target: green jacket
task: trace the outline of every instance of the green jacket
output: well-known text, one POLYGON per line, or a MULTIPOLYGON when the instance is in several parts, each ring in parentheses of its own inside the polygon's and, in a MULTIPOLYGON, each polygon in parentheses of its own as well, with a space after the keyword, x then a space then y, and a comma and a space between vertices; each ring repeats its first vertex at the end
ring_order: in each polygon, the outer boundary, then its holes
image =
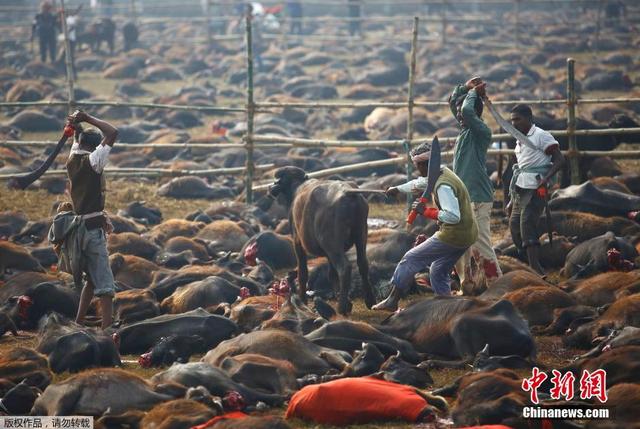
POLYGON ((454 90, 449 101, 451 112, 457 119, 456 99, 467 94, 461 109, 463 121, 462 128, 455 145, 453 163, 453 170, 466 186, 470 196, 471 202, 492 202, 494 190, 487 173, 486 164, 486 155, 491 143, 491 131, 481 118, 477 116, 474 105, 478 96, 475 89, 468 90, 465 85, 458 85, 454 90))

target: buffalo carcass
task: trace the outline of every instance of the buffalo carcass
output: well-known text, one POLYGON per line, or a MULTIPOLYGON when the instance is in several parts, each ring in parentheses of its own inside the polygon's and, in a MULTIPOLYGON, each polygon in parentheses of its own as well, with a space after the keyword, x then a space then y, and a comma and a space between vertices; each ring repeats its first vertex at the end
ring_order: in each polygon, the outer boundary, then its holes
POLYGON ((234 381, 222 370, 204 362, 193 362, 184 364, 176 363, 166 370, 155 375, 150 379, 154 384, 167 383, 177 383, 187 387, 196 387, 202 385, 212 394, 223 397, 230 392, 238 392, 248 404, 254 404, 259 401, 275 406, 280 405, 284 402, 284 397, 280 395, 262 393, 234 381))
POLYGON ((156 392, 152 386, 145 380, 120 369, 101 369, 85 371, 61 382, 50 385, 36 401, 30 414, 38 416, 47 415, 78 415, 101 416, 108 410, 114 414, 120 414, 132 409, 145 410, 152 408, 157 403, 173 399, 173 397, 166 394, 156 392))
POLYGON ((301 377, 310 374, 324 374, 333 368, 342 370, 351 359, 348 353, 338 351, 316 345, 301 335, 278 329, 269 329, 247 333, 223 342, 204 356, 203 361, 215 366, 219 366, 225 358, 246 353, 258 354, 276 359, 289 361, 294 367, 297 375, 301 377))
POLYGON ((613 232, 608 232, 603 235, 593 238, 578 245, 567 255, 564 268, 561 272, 564 276, 576 278, 582 278, 610 270, 617 270, 624 260, 632 261, 638 256, 638 252, 630 242, 621 237, 616 237, 613 232))
POLYGON ((216 315, 211 314, 200 308, 178 315, 164 315, 131 324, 119 330, 120 340, 120 352, 124 354, 143 353, 155 346, 162 338, 171 335, 197 335, 204 339, 203 346, 209 348, 214 347, 222 341, 231 337, 238 331, 237 325, 229 319, 216 315))
POLYGON ((39 335, 38 351, 47 355, 51 369, 56 373, 61 373, 65 371, 75 372, 92 367, 98 367, 121 366, 121 361, 116 346, 112 337, 92 329, 83 327, 73 322, 65 320, 54 312, 46 317, 40 327, 39 335))
POLYGON ((588 181, 580 185, 570 186, 566 188, 557 190, 553 194, 549 204, 550 210, 570 210, 591 213, 600 216, 619 216, 626 217, 629 212, 640 210, 640 197, 617 191, 612 190, 600 189, 591 182, 588 181))
POLYGON ((436 366, 458 367, 471 362, 478 352, 488 344, 493 355, 517 355, 534 359, 536 355, 535 345, 527 323, 509 301, 501 300, 493 304, 473 298, 436 297, 416 302, 398 313, 393 315, 377 328, 382 332, 405 339, 412 343, 416 350, 432 356, 447 359, 443 361, 431 360, 424 363, 427 367, 436 366))
POLYGON ((368 202, 361 194, 345 192, 355 186, 344 182, 309 179, 304 170, 294 167, 284 167, 277 170, 275 174, 276 181, 270 188, 271 195, 283 198, 290 211, 290 222, 298 264, 299 296, 306 300, 306 286, 308 278, 307 254, 327 257, 331 265, 332 277, 339 280, 340 288, 338 311, 343 314, 349 313, 351 308, 348 294, 351 281, 351 266, 344 252, 355 244, 359 269, 362 279, 365 302, 368 308, 376 303, 368 278, 368 263, 366 257, 368 202))

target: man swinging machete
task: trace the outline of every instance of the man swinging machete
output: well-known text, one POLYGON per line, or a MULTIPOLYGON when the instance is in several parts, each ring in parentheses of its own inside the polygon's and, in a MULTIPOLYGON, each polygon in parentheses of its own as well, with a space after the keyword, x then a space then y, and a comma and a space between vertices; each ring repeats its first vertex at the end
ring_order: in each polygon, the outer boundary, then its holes
POLYGON ((449 274, 457 261, 476 240, 478 235, 478 229, 473 213, 468 192, 463 182, 449 169, 440 164, 440 146, 436 136, 431 143, 427 142, 411 151, 410 155, 420 177, 397 187, 387 189, 387 195, 394 196, 400 192, 409 193, 424 190, 421 197, 413 203, 412 210, 407 221, 411 224, 419 214, 439 222, 440 228, 434 235, 405 254, 396 268, 391 281, 392 289, 388 297, 372 308, 376 310, 395 311, 402 296, 407 292, 414 280, 415 274, 429 267, 431 287, 436 295, 451 295, 449 274), (435 202, 435 207, 424 207, 431 201, 435 202))
POLYGON ((75 286, 82 288, 76 323, 83 324, 89 305, 94 295, 99 298, 102 316, 102 328, 105 329, 112 324, 112 300, 116 289, 108 258, 106 236, 112 228, 104 211, 105 201, 105 183, 103 173, 111 149, 117 139, 118 131, 113 125, 79 110, 68 117, 68 123, 75 129, 74 142, 66 165, 69 179, 73 211, 61 211, 55 217, 49 232, 49 241, 61 250, 61 260, 67 264, 67 270, 73 274, 75 286), (80 125, 83 121, 99 129, 83 129, 80 125))
POLYGON ((553 235, 548 202, 548 188, 554 177, 562 168, 565 162, 558 143, 550 133, 536 126, 533 121, 533 113, 529 105, 519 104, 512 109, 510 123, 503 119, 489 100, 485 99, 485 103, 499 125, 517 140, 514 157, 513 174, 509 188, 508 203, 505 208, 509 218, 509 225, 513 241, 519 252, 525 254, 530 267, 541 275, 546 275, 540 263, 540 233, 537 228, 538 220, 545 209, 548 236, 551 244, 553 235))

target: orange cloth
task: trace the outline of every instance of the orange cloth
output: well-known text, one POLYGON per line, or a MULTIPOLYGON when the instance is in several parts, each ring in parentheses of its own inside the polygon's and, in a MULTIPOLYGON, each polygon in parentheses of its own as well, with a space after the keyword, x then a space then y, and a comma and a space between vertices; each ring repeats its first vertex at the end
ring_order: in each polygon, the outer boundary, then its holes
POLYGON ((238 411, 234 411, 218 416, 214 417, 208 421, 200 425, 194 426, 190 429, 205 429, 211 427, 217 423, 223 420, 230 419, 240 419, 245 418, 250 416, 242 412, 238 411))
POLYGON ((473 426, 469 427, 459 428, 457 429, 512 429, 511 427, 503 425, 483 425, 479 426, 473 426))
POLYGON ((324 424, 338 425, 361 424, 373 421, 400 420, 415 422, 421 413, 428 405, 424 399, 416 393, 415 388, 370 377, 361 377, 357 378, 346 378, 320 384, 307 386, 294 394, 289 403, 285 418, 296 417, 324 424))

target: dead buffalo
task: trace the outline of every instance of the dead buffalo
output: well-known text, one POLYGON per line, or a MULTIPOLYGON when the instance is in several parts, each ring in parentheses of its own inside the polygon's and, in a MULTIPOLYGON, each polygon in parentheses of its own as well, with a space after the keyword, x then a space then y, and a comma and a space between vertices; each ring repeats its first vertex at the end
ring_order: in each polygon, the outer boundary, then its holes
POLYGON ((412 345, 406 341, 384 333, 366 323, 346 320, 339 320, 324 324, 323 326, 306 335, 305 337, 318 345, 344 351, 351 353, 361 348, 363 343, 368 343, 373 345, 387 357, 399 353, 402 358, 408 361, 416 363, 419 361, 419 357, 412 345))
POLYGON ((146 259, 152 261, 160 249, 158 246, 135 233, 121 233, 119 234, 111 234, 108 238, 108 250, 110 254, 115 253, 120 253, 138 256, 146 259))
POLYGON ((344 252, 355 245, 357 253, 358 266, 362 279, 365 302, 368 308, 376 303, 368 278, 368 265, 366 254, 368 205, 364 197, 356 193, 345 192, 354 186, 344 182, 309 179, 303 170, 295 167, 285 167, 277 170, 275 174, 276 181, 270 188, 271 195, 283 198, 287 206, 291 208, 290 221, 298 265, 299 295, 301 299, 306 300, 306 289, 308 277, 307 262, 307 254, 327 257, 331 263, 333 279, 339 280, 340 289, 338 310, 343 314, 349 313, 351 308, 348 293, 351 281, 351 266, 344 252))
POLYGON ((619 216, 626 217, 629 212, 640 210, 640 197, 616 191, 600 189, 591 182, 588 181, 580 185, 570 186, 566 188, 560 189, 554 192, 549 203, 550 210, 567 210, 591 213, 600 216, 619 216))
POLYGON ((52 275, 41 272, 24 272, 15 275, 8 279, 0 288, 0 303, 4 303, 8 299, 13 296, 18 296, 23 295, 30 288, 35 285, 46 282, 54 282, 58 281, 58 278, 52 275))
POLYGON ((407 340, 412 343, 417 351, 450 360, 461 359, 461 362, 448 362, 432 361, 433 365, 459 366, 463 363, 471 362, 477 353, 488 344, 493 355, 507 355, 516 354, 520 356, 535 358, 535 345, 526 322, 509 301, 502 300, 492 304, 474 298, 436 297, 416 302, 387 319, 379 328, 383 332, 407 340))
POLYGON ((14 383, 19 383, 25 380, 28 385, 43 389, 48 386, 52 379, 52 374, 46 357, 32 349, 20 347, 16 347, 3 352, 0 356, 0 379, 6 379, 14 383))
POLYGON ((433 391, 434 394, 450 396, 456 396, 457 400, 452 412, 452 417, 456 426, 467 426, 491 424, 507 424, 521 419, 523 406, 529 404, 528 393, 524 392, 521 386, 522 380, 517 374, 510 370, 500 369, 494 371, 468 374, 456 379, 453 384, 433 391))
POLYGON ((613 330, 622 328, 628 326, 640 327, 640 294, 635 294, 617 300, 607 308, 605 312, 596 320, 580 326, 573 332, 563 338, 563 343, 567 346, 586 349, 591 347, 593 340, 599 337, 608 336, 613 330))
POLYGON ((68 372, 77 372, 84 369, 94 367, 112 367, 121 365, 120 357, 112 337, 88 328, 83 327, 71 322, 66 321, 53 314, 48 317, 39 332, 40 341, 37 348, 38 351, 47 355, 51 369, 56 373, 68 372))
POLYGON ((68 318, 72 318, 76 316, 79 299, 77 291, 73 289, 63 286, 58 283, 54 283, 46 282, 30 287, 20 297, 13 297, 8 300, 5 309, 19 327, 27 329, 35 328, 42 317, 51 312, 56 312, 68 318))
POLYGON ((632 261, 638 256, 638 252, 632 244, 624 238, 615 236, 614 233, 610 231, 600 236, 595 237, 576 246, 567 256, 565 264, 561 274, 567 277, 578 278, 583 278, 607 271, 619 269, 616 265, 620 264, 619 258, 632 261), (619 254, 619 257, 613 259, 610 250, 615 249, 619 252, 613 252, 613 254, 619 254))
MULTIPOLYGON (((125 291, 117 292, 114 298, 113 303, 114 320, 127 324, 155 317, 160 315, 160 307, 153 292, 149 290, 127 290, 125 291)), ((101 306, 96 306, 96 312, 97 316, 101 316, 101 306)))
POLYGON ((580 304, 596 307, 604 306, 612 303, 618 299, 635 293, 640 292, 640 272, 636 271, 626 273, 614 271, 600 274, 581 281, 570 281, 560 286, 572 294, 576 301, 580 304))
POLYGON ((155 272, 167 272, 169 271, 144 258, 139 256, 116 253, 109 256, 110 266, 113 274, 116 281, 135 289, 142 289, 150 286, 155 272))
POLYGON ((600 314, 599 309, 586 305, 573 305, 573 306, 561 308, 556 308, 553 312, 553 322, 544 328, 539 327, 535 327, 531 330, 535 333, 543 335, 559 335, 565 333, 568 329, 575 330, 576 327, 582 324, 595 320, 600 314))
POLYGON ((38 396, 42 393, 39 388, 28 385, 24 380, 17 384, 4 394, 0 394, 0 408, 11 415, 24 415, 28 414, 38 396))
POLYGON ((119 210, 118 214, 132 219, 137 222, 147 225, 158 225, 162 220, 162 213, 157 207, 147 207, 145 201, 134 201, 127 206, 124 210, 119 210))
POLYGON ((148 352, 141 355, 138 361, 142 367, 150 367, 169 366, 175 362, 186 363, 193 354, 205 352, 207 348, 202 338, 197 335, 169 335, 171 336, 161 338, 159 342, 155 345, 148 352))
POLYGON ((217 415, 216 411, 197 401, 184 399, 178 399, 164 403, 160 403, 146 413, 140 422, 140 427, 145 428, 170 429, 178 429, 197 426, 206 422, 217 415))
POLYGON ((480 295, 479 298, 485 300, 500 300, 505 294, 531 286, 550 286, 550 284, 543 279, 537 274, 528 271, 520 270, 516 270, 507 273, 494 281, 485 292, 480 295))
POLYGON ((229 303, 234 303, 240 294, 240 287, 234 285, 221 277, 212 276, 203 280, 194 282, 177 288, 175 292, 170 296, 162 301, 161 308, 164 313, 180 314, 201 307, 207 308, 224 302, 229 303))
POLYGON ((245 287, 250 290, 251 295, 261 295, 265 293, 264 287, 260 284, 252 279, 235 274, 217 265, 208 265, 206 266, 187 266, 170 274, 160 273, 156 276, 150 288, 155 294, 158 300, 163 300, 175 292, 178 287, 197 281, 203 280, 211 276, 218 276, 226 280, 239 287, 245 287))
POLYGON ((166 370, 155 375, 151 378, 151 382, 156 384, 165 383, 177 383, 187 387, 191 387, 204 386, 211 394, 223 397, 229 393, 234 391, 239 393, 249 406, 261 401, 269 405, 276 406, 281 405, 284 401, 284 397, 280 395, 262 393, 234 381, 222 370, 204 362, 192 362, 183 364, 176 363, 166 370))
POLYGON ((307 374, 324 374, 334 367, 342 370, 346 364, 346 360, 351 360, 350 356, 346 353, 318 346, 302 336, 288 331, 270 329, 247 333, 223 342, 204 356, 203 361, 218 367, 226 357, 247 353, 260 354, 271 358, 289 361, 294 366, 297 376, 303 376, 307 374))
POLYGON ((636 383, 640 382, 640 346, 634 345, 627 345, 622 347, 614 348, 595 357, 582 358, 560 369, 563 374, 570 370, 574 375, 577 383, 584 371, 592 372, 598 370, 602 370, 606 371, 606 384, 608 388, 619 383, 636 383))
MULTIPOLYGON (((640 346, 640 328, 631 326, 624 327, 626 328, 613 330, 606 338, 602 339, 598 345, 588 352, 579 357, 581 358, 594 357, 598 356, 603 353, 616 348, 632 345, 635 346, 640 346)), ((597 339, 593 341, 599 340, 597 339)))
MULTIPOLYGON (((610 230, 617 236, 629 236, 640 235, 640 225, 633 221, 622 217, 603 217, 587 213, 567 211, 552 212, 552 224, 555 231, 560 235, 568 237, 575 237, 577 242, 582 242, 604 234, 610 230)), ((545 219, 542 217, 538 226, 539 231, 546 229, 545 223, 545 219)))
POLYGON ((131 324, 119 330, 120 340, 120 352, 124 354, 143 353, 153 347, 161 338, 171 335, 198 335, 203 338, 206 347, 214 347, 222 341, 234 335, 238 329, 236 324, 227 318, 211 314, 201 309, 191 311, 177 315, 164 315, 131 324))
POLYGON ((31 256, 27 250, 16 244, 6 241, 0 241, 0 277, 2 277, 7 269, 23 271, 31 271, 44 272, 43 268, 38 261, 38 260, 31 256))
POLYGON ((157 393, 146 380, 120 369, 100 369, 86 371, 58 383, 50 385, 36 401, 30 414, 38 416, 49 415, 79 415, 100 416, 108 410, 113 414, 120 414, 132 409, 143 410, 148 410, 156 404, 172 399, 169 395, 157 393))
POLYGON ((558 308, 565 308, 576 304, 574 298, 566 292, 554 286, 531 286, 508 293, 503 296, 503 299, 510 301, 527 321, 530 326, 542 325, 547 326, 553 321, 553 311, 558 308))
POLYGON ((296 258, 293 243, 290 237, 285 236, 269 231, 264 231, 249 239, 240 251, 242 260, 247 264, 253 266, 259 261, 262 261, 274 270, 291 269, 296 268, 296 258))
POLYGON ((292 364, 284 360, 274 359, 261 355, 248 353, 226 358, 220 363, 220 368, 226 372, 233 380, 246 386, 252 388, 266 392, 282 395, 287 395, 293 393, 299 388, 296 376, 295 369, 292 364))

